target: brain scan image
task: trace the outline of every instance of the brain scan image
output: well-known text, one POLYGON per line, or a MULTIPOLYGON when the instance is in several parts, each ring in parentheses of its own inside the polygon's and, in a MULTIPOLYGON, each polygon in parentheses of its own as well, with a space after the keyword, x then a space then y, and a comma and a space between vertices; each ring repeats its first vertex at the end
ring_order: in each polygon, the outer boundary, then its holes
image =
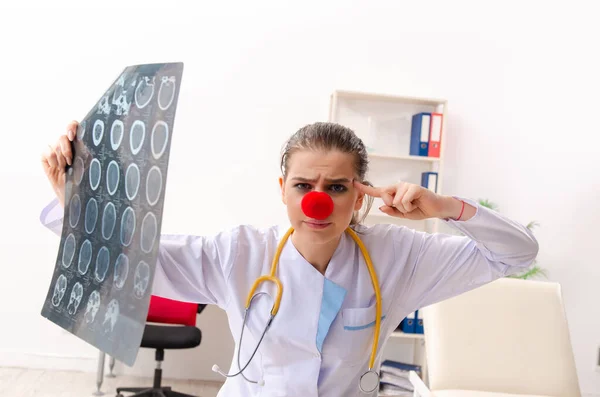
POLYGON ((132 91, 129 84, 126 80, 125 76, 121 76, 118 80, 115 86, 112 98, 112 105, 115 105, 115 114, 120 115, 128 115, 131 106, 132 100, 132 95, 128 92, 132 91))
POLYGON ((130 145, 131 153, 134 155, 138 154, 140 151, 144 142, 145 136, 145 125, 141 120, 136 120, 133 124, 131 128, 130 135, 130 145))
POLYGON ((80 282, 76 282, 73 287, 71 293, 69 301, 67 308, 69 314, 74 315, 81 301, 83 294, 83 287, 80 282))
POLYGON ((89 234, 91 234, 95 228, 98 216, 98 205, 96 199, 92 197, 88 201, 86 206, 85 221, 85 231, 89 234))
POLYGON ((106 174, 106 178, 107 190, 110 195, 114 195, 117 190, 119 183, 120 178, 120 174, 119 167, 116 161, 113 160, 109 163, 106 174))
POLYGON ((75 184, 78 185, 80 184, 83 178, 84 170, 84 165, 83 161, 81 157, 77 156, 75 159, 74 163, 74 167, 71 169, 74 169, 74 177, 73 179, 75 184))
POLYGON ((125 177, 125 187, 126 195, 129 200, 134 200, 137 194, 139 188, 140 182, 140 172, 138 167, 134 162, 128 166, 125 177))
POLYGON ((124 133, 124 125, 122 121, 117 119, 113 123, 111 129, 110 139, 111 143, 111 148, 116 151, 119 147, 122 141, 124 133))
MULTIPOLYGON (((42 311, 44 317, 122 363, 133 366, 145 326, 158 252, 165 198, 167 193, 168 167, 183 69, 183 63, 154 63, 128 66, 106 83, 104 92, 99 92, 89 105, 87 114, 79 121, 75 138, 71 143, 73 164, 66 166, 64 200, 54 200, 44 208, 41 220, 61 229, 61 239, 57 249, 52 277, 47 286, 47 292, 42 311)), ((94 78, 105 78, 100 73, 94 78)))
POLYGON ((110 260, 110 252, 106 246, 102 246, 98 252, 96 260, 96 266, 94 274, 96 281, 100 282, 104 281, 107 272, 109 268, 110 260))
POLYGON ((101 172, 101 165, 99 160, 95 158, 91 161, 91 163, 89 169, 89 180, 90 186, 92 190, 96 190, 100 183, 102 170, 101 172))
POLYGON ((147 201, 149 205, 154 206, 158 202, 162 188, 162 174, 160 170, 157 166, 153 166, 148 172, 146 183, 146 195, 147 201))
POLYGON ((59 306, 60 303, 64 295, 67 288, 67 280, 66 278, 62 273, 58 278, 55 284, 54 291, 52 298, 52 304, 55 306, 59 306))
POLYGON ((128 257, 124 254, 120 254, 117 258, 115 263, 114 272, 113 282, 114 286, 118 289, 122 289, 126 281, 129 271, 129 261, 128 257))
POLYGON ((139 82, 135 90, 135 94, 134 94, 136 106, 141 109, 145 107, 149 104, 152 99, 154 95, 155 77, 143 77, 139 82))
POLYGON ((144 295, 148 286, 149 282, 150 274, 150 269, 148 264, 144 261, 140 261, 136 268, 134 276, 134 294, 136 297, 141 299, 144 295))
POLYGON ((108 96, 103 96, 99 102, 98 104, 97 111, 98 114, 106 114, 106 115, 110 114, 110 105, 108 96))
POLYGON ((161 80, 158 97, 158 103, 161 110, 166 110, 171 104, 173 100, 175 93, 175 76, 168 77, 164 75, 161 80))
POLYGON ((102 221, 102 236, 105 240, 109 240, 111 237, 115 227, 117 214, 116 213, 115 205, 110 201, 105 207, 103 212, 102 221))
POLYGON ((135 231, 136 221, 135 215, 135 211, 131 207, 127 207, 123 213, 121 220, 120 244, 126 247, 130 245, 135 231))
POLYGON ((168 125, 163 121, 157 121, 153 128, 151 136, 151 148, 152 154, 155 159, 159 159, 163 154, 166 149, 168 141, 169 134, 168 129, 168 125))
POLYGON ((84 318, 87 324, 93 322, 98 311, 101 303, 100 299, 100 295, 98 291, 94 290, 90 295, 88 299, 85 311, 84 318))
POLYGON ((143 252, 148 253, 152 250, 155 241, 157 236, 157 221, 155 215, 150 212, 146 214, 146 215, 142 221, 141 230, 141 248, 143 252))
POLYGON ((79 252, 78 269, 79 274, 84 275, 87 273, 90 264, 92 259, 92 245, 90 241, 86 239, 82 244, 79 252))
POLYGON ((119 317, 119 305, 118 300, 114 299, 109 302, 106 310, 104 319, 102 325, 104 332, 109 333, 113 333, 115 325, 119 317))
POLYGON ((68 235, 65 241, 63 249, 62 261, 62 265, 66 268, 70 268, 75 253, 76 245, 75 237, 72 233, 68 235))
POLYGON ((93 126, 92 132, 94 145, 97 146, 99 145, 103 137, 104 133, 104 122, 101 120, 96 120, 93 126))
POLYGON ((77 226, 81 212, 81 200, 79 195, 78 194, 74 194, 71 199, 70 201, 69 212, 69 220, 71 227, 75 228, 77 226))

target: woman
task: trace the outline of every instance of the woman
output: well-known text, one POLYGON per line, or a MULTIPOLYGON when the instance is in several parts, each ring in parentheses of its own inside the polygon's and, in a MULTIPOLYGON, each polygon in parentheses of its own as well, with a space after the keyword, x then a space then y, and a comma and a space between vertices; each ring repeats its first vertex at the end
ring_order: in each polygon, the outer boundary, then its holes
MULTIPOLYGON (((378 354, 373 369, 377 371, 382 346, 404 317, 415 310, 475 288, 528 267, 537 255, 539 245, 528 229, 470 200, 440 195, 415 184, 401 183, 385 187, 372 187, 364 179, 367 172, 367 153, 362 142, 350 129, 331 123, 317 123, 303 127, 288 141, 281 159, 281 193, 293 232, 283 245, 276 274, 284 287, 279 309, 255 356, 241 375, 227 378, 219 396, 330 396, 377 395, 360 391, 359 384, 362 375, 369 369, 377 306, 373 284, 362 253, 346 228, 356 231, 370 255, 378 280, 381 299, 380 335, 376 346, 378 354), (441 218, 466 236, 423 233, 393 225, 363 226, 356 213, 374 197, 380 197, 385 204, 380 210, 391 216, 410 219, 441 218), (324 217, 311 215, 305 198, 315 190, 333 204, 332 211, 324 217)), ((269 273, 279 243, 289 229, 276 227, 261 229, 248 226, 239 226, 212 236, 162 235, 156 269, 153 294, 181 300, 217 305, 227 313, 236 348, 229 374, 234 374, 246 366, 265 330, 277 291, 272 283, 263 283, 258 290, 270 293, 257 295, 243 327, 247 296, 256 278, 269 273), (236 354, 241 345, 240 359, 236 354), (243 340, 238 339, 243 328, 243 340)), ((44 168, 58 199, 44 209, 41 221, 58 235, 61 231, 65 166, 73 161, 70 143, 76 136, 77 123, 70 123, 65 135, 41 158, 44 168)))

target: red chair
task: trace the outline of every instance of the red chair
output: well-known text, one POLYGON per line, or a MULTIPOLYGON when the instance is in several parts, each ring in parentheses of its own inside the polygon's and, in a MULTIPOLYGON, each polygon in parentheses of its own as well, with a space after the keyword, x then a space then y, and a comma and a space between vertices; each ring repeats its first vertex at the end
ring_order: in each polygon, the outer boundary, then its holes
POLYGON ((201 341, 201 331, 196 326, 196 315, 204 310, 207 305, 192 303, 182 302, 155 296, 151 296, 148 315, 140 347, 156 349, 155 355, 157 363, 154 374, 153 386, 148 388, 128 387, 120 387, 116 389, 118 397, 124 397, 122 392, 134 392, 129 397, 149 397, 153 396, 168 397, 195 397, 174 391, 168 386, 161 386, 162 378, 161 364, 164 359, 164 349, 184 349, 198 347, 201 341), (169 325, 158 325, 160 324, 171 324, 169 325))

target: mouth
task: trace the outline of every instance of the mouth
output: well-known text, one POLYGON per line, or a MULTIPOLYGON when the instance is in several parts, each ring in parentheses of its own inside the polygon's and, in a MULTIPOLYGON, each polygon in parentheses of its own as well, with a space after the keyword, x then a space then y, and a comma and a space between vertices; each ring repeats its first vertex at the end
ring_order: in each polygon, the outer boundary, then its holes
POLYGON ((310 219, 303 222, 309 227, 315 229, 324 229, 331 225, 332 224, 331 222, 316 220, 310 219))

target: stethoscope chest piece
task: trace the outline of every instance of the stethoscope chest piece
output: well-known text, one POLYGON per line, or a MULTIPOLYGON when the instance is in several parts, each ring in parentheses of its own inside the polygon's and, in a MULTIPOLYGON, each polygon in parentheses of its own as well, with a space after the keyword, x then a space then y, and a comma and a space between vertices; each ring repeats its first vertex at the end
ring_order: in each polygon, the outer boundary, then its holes
POLYGON ((369 370, 362 375, 360 379, 359 384, 360 390, 364 393, 372 393, 378 389, 379 385, 379 374, 373 370, 369 370))

